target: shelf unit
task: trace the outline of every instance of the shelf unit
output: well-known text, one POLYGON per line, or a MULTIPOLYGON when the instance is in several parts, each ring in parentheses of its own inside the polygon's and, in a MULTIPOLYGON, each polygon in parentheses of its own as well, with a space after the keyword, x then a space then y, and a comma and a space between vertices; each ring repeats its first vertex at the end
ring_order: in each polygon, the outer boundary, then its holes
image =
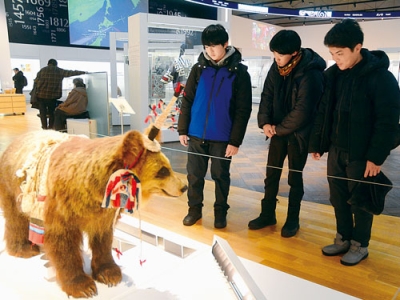
POLYGON ((26 102, 25 95, 21 94, 0 94, 0 114, 25 114, 26 110, 26 102))

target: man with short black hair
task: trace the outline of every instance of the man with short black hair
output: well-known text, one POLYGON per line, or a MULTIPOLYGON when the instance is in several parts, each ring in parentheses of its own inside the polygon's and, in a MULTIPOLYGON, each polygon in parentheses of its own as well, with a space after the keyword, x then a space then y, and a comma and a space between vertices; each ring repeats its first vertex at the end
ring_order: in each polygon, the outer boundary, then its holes
POLYGON ((370 51, 362 47, 364 36, 360 25, 354 19, 345 19, 333 26, 324 38, 324 42, 336 63, 325 71, 326 87, 311 136, 309 151, 316 160, 320 159, 324 152, 328 152, 327 170, 330 193, 330 201, 334 208, 335 213, 337 233, 333 244, 323 247, 322 251, 324 255, 331 256, 346 253, 341 259, 341 264, 350 266, 355 265, 368 256, 368 247, 370 239, 373 220, 373 215, 357 206, 348 203, 354 192, 357 182, 365 178, 377 176, 381 172, 381 167, 393 147, 399 122, 400 106, 400 91, 396 80, 392 73, 388 71, 389 63, 389 57, 382 51, 370 51))
POLYGON ((309 135, 316 112, 316 108, 323 91, 323 72, 326 66, 325 62, 316 52, 308 48, 301 48, 301 40, 298 34, 292 30, 281 30, 270 40, 270 49, 273 53, 275 59, 265 80, 258 113, 258 125, 270 141, 266 171, 264 198, 261 201, 261 212, 259 217, 249 222, 248 229, 260 229, 277 223, 275 212, 280 179, 284 161, 287 155, 289 168, 288 181, 290 187, 286 222, 281 230, 281 237, 293 237, 300 228, 299 217, 301 203, 304 191, 302 172, 307 160, 309 135))
POLYGON ((26 81, 26 77, 24 75, 22 71, 17 68, 14 68, 13 70, 15 74, 12 78, 12 79, 14 82, 14 88, 16 89, 15 93, 18 94, 23 94, 23 89, 25 85, 26 81))
POLYGON ((214 222, 214 228, 225 228, 227 224, 226 218, 229 207, 228 200, 230 185, 230 167, 232 156, 236 155, 243 140, 252 108, 252 99, 251 80, 246 66, 241 63, 242 59, 241 53, 234 46, 228 46, 229 35, 223 26, 219 24, 207 26, 202 33, 203 52, 198 56, 198 61, 192 68, 185 87, 180 116, 178 122, 178 128, 180 143, 188 148, 187 174, 188 182, 188 213, 183 220, 184 226, 193 226, 202 216, 204 180, 208 167, 208 162, 211 157, 211 176, 215 183, 214 222))

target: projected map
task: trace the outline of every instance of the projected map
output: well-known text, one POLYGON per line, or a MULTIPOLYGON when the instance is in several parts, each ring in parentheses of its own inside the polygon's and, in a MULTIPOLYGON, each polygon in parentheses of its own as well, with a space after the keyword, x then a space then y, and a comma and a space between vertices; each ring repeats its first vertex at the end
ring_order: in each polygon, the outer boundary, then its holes
POLYGON ((109 32, 128 32, 128 17, 139 12, 147 12, 147 5, 148 1, 134 0, 69 0, 68 5, 70 41, 70 45, 75 45, 99 47, 109 47, 109 32))

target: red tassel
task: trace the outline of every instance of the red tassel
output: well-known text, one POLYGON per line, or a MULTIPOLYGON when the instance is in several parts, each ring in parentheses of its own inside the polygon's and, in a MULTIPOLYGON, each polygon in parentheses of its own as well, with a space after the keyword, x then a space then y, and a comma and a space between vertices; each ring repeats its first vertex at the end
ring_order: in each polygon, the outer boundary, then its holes
POLYGON ((117 254, 117 258, 120 259, 120 256, 124 254, 117 248, 113 248, 113 249, 117 254))

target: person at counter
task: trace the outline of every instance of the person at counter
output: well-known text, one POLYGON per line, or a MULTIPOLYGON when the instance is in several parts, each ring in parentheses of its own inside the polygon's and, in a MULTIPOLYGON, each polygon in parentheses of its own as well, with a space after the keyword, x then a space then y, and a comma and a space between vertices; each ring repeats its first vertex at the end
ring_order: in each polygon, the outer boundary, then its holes
POLYGON ((62 97, 62 82, 65 77, 70 77, 72 76, 85 74, 88 72, 76 70, 66 70, 58 67, 58 62, 54 59, 50 59, 47 66, 43 68, 38 72, 36 77, 34 81, 36 85, 36 94, 39 105, 39 110, 42 128, 45 130, 49 129, 53 129, 54 125, 54 113, 56 106, 57 100, 62 97), (47 123, 47 114, 49 116, 49 120, 47 123))
POLYGON ((61 131, 65 130, 66 120, 69 117, 75 116, 86 112, 88 103, 88 99, 86 90, 86 86, 84 83, 82 78, 73 78, 74 89, 69 93, 67 98, 65 102, 59 104, 55 110, 54 116, 55 120, 54 121, 54 130, 61 131))

